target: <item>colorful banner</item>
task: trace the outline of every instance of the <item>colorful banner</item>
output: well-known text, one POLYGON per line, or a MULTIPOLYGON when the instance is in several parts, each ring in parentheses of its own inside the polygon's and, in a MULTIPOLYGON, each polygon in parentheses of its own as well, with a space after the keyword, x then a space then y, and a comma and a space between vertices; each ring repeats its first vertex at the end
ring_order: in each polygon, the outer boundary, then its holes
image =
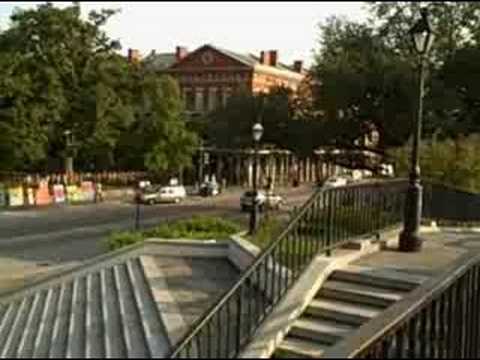
POLYGON ((54 199, 55 203, 63 203, 66 201, 65 190, 64 186, 60 184, 58 184, 53 186, 54 199))
POLYGON ((3 207, 7 205, 6 196, 5 188, 3 184, 0 184, 0 207, 3 207))
POLYGON ((89 201, 94 202, 95 198, 95 189, 92 181, 85 181, 81 183, 81 191, 83 195, 83 200, 85 201, 89 201))
POLYGON ((36 193, 36 205, 46 205, 51 204, 52 200, 50 194, 49 188, 47 182, 41 182, 36 193))
POLYGON ((19 206, 23 206, 24 204, 23 188, 20 186, 21 187, 8 188, 9 205, 13 207, 19 206))
POLYGON ((83 195, 78 186, 74 185, 69 185, 71 186, 67 186, 67 197, 69 202, 72 203, 79 202, 83 201, 83 195))

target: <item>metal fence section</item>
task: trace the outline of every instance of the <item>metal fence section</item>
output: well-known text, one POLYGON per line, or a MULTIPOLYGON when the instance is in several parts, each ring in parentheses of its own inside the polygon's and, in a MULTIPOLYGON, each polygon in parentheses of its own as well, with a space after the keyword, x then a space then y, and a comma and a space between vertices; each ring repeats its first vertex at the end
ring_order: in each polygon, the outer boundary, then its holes
MULTIPOLYGON (((423 285, 402 301, 394 305, 379 317, 360 328, 352 336, 336 345, 322 356, 329 358, 480 358, 480 254, 467 255, 450 266, 443 274, 423 285)), ((425 181, 423 185, 423 219, 434 220, 440 224, 457 224, 464 225, 480 223, 480 195, 443 185, 425 181)))
POLYGON ((356 236, 377 233, 383 229, 401 224, 403 216, 403 207, 407 182, 403 180, 354 185, 344 187, 319 190, 305 203, 293 217, 282 233, 266 248, 229 291, 201 318, 197 321, 190 332, 179 343, 171 354, 171 358, 235 358, 251 338, 266 317, 298 278, 316 255, 322 253, 329 255, 332 250, 341 246, 356 236))
POLYGON ((458 223, 464 224, 473 223, 480 223, 480 194, 473 193, 456 189, 445 185, 429 182, 424 182, 423 213, 423 218, 437 221, 439 223, 453 224, 458 223))

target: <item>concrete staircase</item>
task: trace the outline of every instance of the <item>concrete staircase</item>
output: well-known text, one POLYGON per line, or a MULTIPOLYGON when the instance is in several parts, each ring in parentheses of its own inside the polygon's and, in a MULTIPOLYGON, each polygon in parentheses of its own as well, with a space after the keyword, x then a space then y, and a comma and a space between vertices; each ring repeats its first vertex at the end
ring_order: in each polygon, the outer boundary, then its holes
POLYGON ((325 350, 347 336, 367 321, 379 315, 388 307, 401 299, 428 278, 396 271, 354 266, 347 266, 341 270, 335 271, 328 279, 303 313, 295 322, 286 336, 273 354, 273 358, 299 358, 320 357, 325 350))

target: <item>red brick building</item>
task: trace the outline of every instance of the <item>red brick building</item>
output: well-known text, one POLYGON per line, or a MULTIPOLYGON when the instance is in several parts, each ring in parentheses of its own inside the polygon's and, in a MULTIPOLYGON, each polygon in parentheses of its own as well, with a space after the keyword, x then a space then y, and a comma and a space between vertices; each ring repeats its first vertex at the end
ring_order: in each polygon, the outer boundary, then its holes
POLYGON ((210 111, 221 105, 225 105, 229 97, 236 92, 242 91, 249 93, 269 92, 273 87, 284 86, 296 91, 306 74, 302 67, 302 61, 295 61, 291 67, 279 62, 278 50, 262 51, 258 57, 252 54, 244 55, 210 45, 205 45, 189 53, 184 47, 177 47, 175 53, 169 53, 157 54, 153 52, 142 60, 145 64, 154 68, 158 71, 171 75, 178 81, 189 112, 193 114, 199 114, 210 111))

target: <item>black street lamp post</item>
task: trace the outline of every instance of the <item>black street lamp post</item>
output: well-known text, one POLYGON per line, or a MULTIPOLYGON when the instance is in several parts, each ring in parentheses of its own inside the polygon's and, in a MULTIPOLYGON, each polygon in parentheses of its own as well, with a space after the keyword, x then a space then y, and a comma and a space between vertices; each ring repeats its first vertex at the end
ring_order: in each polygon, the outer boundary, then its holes
POLYGON ((254 144, 254 151, 253 174, 253 196, 251 212, 250 221, 249 232, 252 236, 256 232, 258 224, 258 202, 257 179, 258 153, 259 143, 263 134, 263 127, 259 121, 252 127, 252 133, 254 144))
POLYGON ((416 51, 419 56, 418 89, 418 103, 415 126, 411 158, 411 166, 409 178, 409 184, 406 196, 404 227, 399 239, 399 251, 410 252, 420 251, 422 247, 422 240, 419 235, 422 211, 422 189, 420 175, 419 149, 421 140, 421 136, 423 115, 423 105, 426 57, 432 44, 433 38, 432 30, 428 20, 428 13, 426 9, 421 9, 421 19, 410 29, 410 34, 416 51))

